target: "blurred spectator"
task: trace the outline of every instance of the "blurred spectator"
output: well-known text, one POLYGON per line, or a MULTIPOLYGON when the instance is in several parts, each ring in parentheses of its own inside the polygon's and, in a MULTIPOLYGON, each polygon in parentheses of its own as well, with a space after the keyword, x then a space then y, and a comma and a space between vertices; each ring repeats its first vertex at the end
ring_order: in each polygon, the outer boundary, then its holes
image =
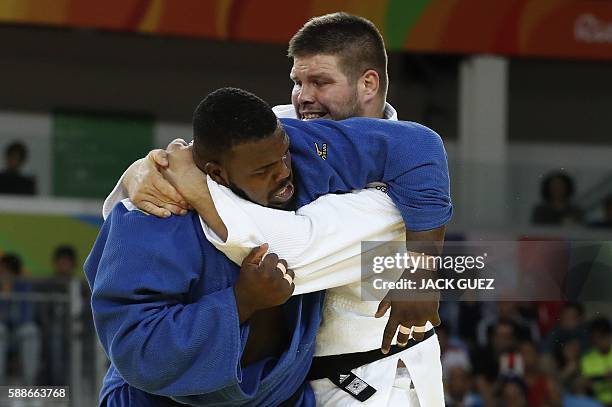
POLYGON ((51 277, 39 285, 39 291, 51 294, 60 294, 65 295, 65 301, 58 297, 52 301, 44 304, 40 311, 44 334, 48 339, 45 343, 45 360, 47 360, 48 366, 45 379, 47 384, 56 385, 67 385, 69 377, 68 364, 70 356, 70 337, 71 333, 69 328, 71 323, 70 306, 68 299, 72 285, 76 285, 75 290, 81 291, 82 281, 77 279, 75 273, 77 262, 77 255, 75 249, 68 245, 60 245, 54 251, 52 259, 53 268, 51 277))
POLYGON ((456 367, 459 367, 467 371, 471 371, 471 364, 469 358, 469 354, 466 346, 459 338, 451 336, 446 326, 443 324, 436 328, 436 332, 440 343, 443 377, 446 379, 450 370, 456 367))
POLYGON ((546 406, 551 400, 551 392, 549 387, 548 378, 542 370, 540 356, 534 342, 526 341, 520 344, 520 353, 522 357, 524 365, 524 380, 527 390, 527 400, 530 406, 537 407, 546 406))
POLYGON ((478 324, 477 330, 478 334, 478 342, 479 346, 485 346, 488 340, 491 330, 495 325, 498 320, 504 320, 511 321, 514 325, 518 339, 523 340, 539 340, 539 328, 536 321, 526 318, 522 315, 516 302, 506 301, 501 301, 496 303, 496 308, 495 313, 484 318, 478 324))
POLYGON ((501 405, 505 407, 526 407, 530 406, 527 399, 527 388, 524 382, 519 377, 510 376, 503 379, 500 384, 500 395, 502 403, 501 405))
POLYGON ((564 388, 571 391, 576 391, 581 383, 579 383, 581 379, 580 372, 581 344, 577 339, 572 339, 565 342, 562 348, 562 359, 558 366, 558 375, 564 388))
POLYGON ((581 358, 581 370, 582 374, 589 382, 591 388, 597 400, 607 406, 612 406, 612 328, 610 322, 605 318, 601 317, 594 320, 591 324, 590 329, 592 349, 581 358))
POLYGON ((486 346, 476 349, 472 356, 472 365, 474 366, 478 388, 479 392, 486 392, 497 380, 500 374, 522 376, 523 372, 523 363, 521 355, 517 352, 517 339, 516 328, 512 321, 504 320, 499 320, 491 331, 491 336, 486 346))
POLYGON ((0 193, 9 194, 34 195, 36 191, 35 179, 21 174, 21 169, 27 159, 27 150, 25 145, 20 142, 13 142, 6 148, 5 153, 6 166, 4 171, 0 172, 0 193))
POLYGON ((459 366, 454 366, 449 369, 445 381, 445 405, 448 407, 480 407, 484 405, 482 400, 473 390, 473 380, 469 370, 459 366))
POLYGON ((612 228, 612 194, 606 197, 603 202, 603 218, 601 221, 593 223, 592 225, 597 227, 601 227, 612 228))
POLYGON ((7 254, 0 258, 0 277, 2 297, 0 301, 0 383, 7 384, 6 380, 9 357, 13 350, 17 351, 21 364, 21 372, 23 380, 18 384, 29 385, 34 385, 38 370, 40 358, 41 342, 40 330, 34 321, 33 309, 30 303, 20 298, 11 298, 16 296, 30 292, 30 284, 18 278, 22 275, 22 263, 17 255, 7 254))
POLYGON ((547 176, 543 181, 541 185, 541 194, 542 202, 535 207, 532 214, 532 223, 537 224, 543 224, 556 225, 578 223, 582 220, 582 211, 571 202, 574 194, 574 183, 571 177, 563 172, 556 172, 547 176))
MULTIPOLYGON (((561 301, 540 301, 536 303, 537 321, 541 335, 547 336, 553 328, 557 325, 563 308, 565 303, 561 301)), ((555 282, 558 286, 563 286, 563 279, 555 279, 555 282), (561 281, 558 284, 557 281, 561 281)), ((556 270, 563 270, 562 267, 557 267, 557 265, 551 265, 556 270)), ((552 271, 551 275, 560 274, 552 271)), ((542 272, 547 272, 547 270, 542 270, 542 272)))
POLYGON ((461 301, 459 305, 458 320, 456 324, 458 327, 458 336, 467 342, 470 347, 477 346, 477 328, 479 321, 483 318, 482 307, 482 303, 474 301, 461 301))
POLYGON ((576 340, 579 346, 578 351, 579 354, 588 347, 588 338, 584 318, 584 311, 582 305, 575 303, 568 303, 563 306, 558 323, 553 327, 546 337, 544 343, 543 350, 548 353, 552 354, 559 366, 563 366, 565 347, 568 342, 576 340))
POLYGON ((53 257, 53 275, 60 280, 69 280, 74 277, 77 261, 76 250, 71 246, 67 245, 63 245, 56 248, 53 257))

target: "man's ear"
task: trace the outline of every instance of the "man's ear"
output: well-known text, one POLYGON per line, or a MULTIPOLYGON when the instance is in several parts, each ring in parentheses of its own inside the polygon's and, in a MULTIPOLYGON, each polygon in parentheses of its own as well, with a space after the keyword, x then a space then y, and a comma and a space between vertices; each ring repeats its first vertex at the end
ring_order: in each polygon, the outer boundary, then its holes
POLYGON ((204 172, 212 178, 217 183, 224 186, 229 187, 229 180, 227 172, 223 166, 213 161, 209 161, 204 166, 204 172))
POLYGON ((379 90, 380 84, 380 79, 378 74, 375 70, 371 69, 365 72, 360 79, 360 90, 365 98, 370 99, 377 96, 379 90))

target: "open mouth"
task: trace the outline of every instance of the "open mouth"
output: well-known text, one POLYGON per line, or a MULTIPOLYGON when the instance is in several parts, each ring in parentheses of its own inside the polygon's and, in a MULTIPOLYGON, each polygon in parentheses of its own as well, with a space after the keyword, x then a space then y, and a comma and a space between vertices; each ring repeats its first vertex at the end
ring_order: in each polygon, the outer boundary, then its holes
POLYGON ((287 182, 287 184, 277 191, 273 196, 273 198, 274 202, 283 203, 289 201, 292 197, 294 193, 294 187, 292 183, 291 182, 287 182))
POLYGON ((301 115, 301 119, 304 120, 310 120, 326 118, 328 113, 324 112, 302 112, 301 115))

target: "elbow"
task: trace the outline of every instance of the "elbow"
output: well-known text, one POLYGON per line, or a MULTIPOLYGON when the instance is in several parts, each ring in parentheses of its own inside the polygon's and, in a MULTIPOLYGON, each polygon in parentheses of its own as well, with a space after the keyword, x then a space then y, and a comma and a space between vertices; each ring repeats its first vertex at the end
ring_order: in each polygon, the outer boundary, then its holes
POLYGON ((124 380, 130 385, 148 393, 163 395, 165 389, 174 381, 174 377, 163 367, 168 365, 165 361, 158 358, 155 360, 150 360, 142 355, 142 342, 139 346, 122 343, 119 341, 113 341, 109 348, 109 357, 113 365, 124 380))

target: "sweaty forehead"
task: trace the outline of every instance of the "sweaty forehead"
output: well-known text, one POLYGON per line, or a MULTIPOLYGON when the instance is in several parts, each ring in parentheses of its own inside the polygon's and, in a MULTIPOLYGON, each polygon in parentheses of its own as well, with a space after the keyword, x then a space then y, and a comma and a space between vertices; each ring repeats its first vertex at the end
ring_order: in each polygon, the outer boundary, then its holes
POLYGON ((280 160, 286 152, 289 145, 289 139, 282 126, 278 126, 275 132, 270 136, 257 140, 240 144, 232 148, 228 158, 228 163, 232 166, 237 166, 247 170, 254 170, 264 166, 272 164, 280 160))
POLYGON ((321 75, 334 76, 343 75, 343 74, 339 65, 339 61, 338 57, 331 55, 327 55, 317 54, 317 55, 298 57, 294 57, 294 61, 291 73, 291 77, 302 76, 312 76, 321 75))

